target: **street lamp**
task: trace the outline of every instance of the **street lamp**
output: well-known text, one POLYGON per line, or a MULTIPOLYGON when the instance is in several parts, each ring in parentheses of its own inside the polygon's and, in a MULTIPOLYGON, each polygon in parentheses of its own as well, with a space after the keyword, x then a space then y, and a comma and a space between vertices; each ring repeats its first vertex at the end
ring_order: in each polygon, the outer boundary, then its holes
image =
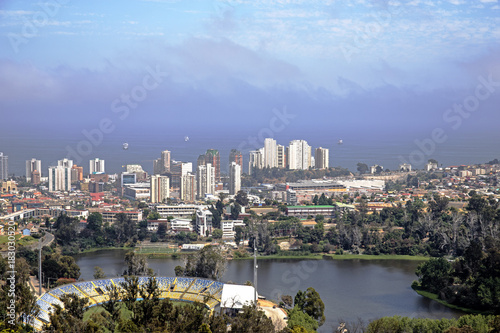
POLYGON ((53 278, 49 277, 47 279, 47 289, 49 289, 50 285, 50 281, 51 279, 57 281, 57 278, 53 278))

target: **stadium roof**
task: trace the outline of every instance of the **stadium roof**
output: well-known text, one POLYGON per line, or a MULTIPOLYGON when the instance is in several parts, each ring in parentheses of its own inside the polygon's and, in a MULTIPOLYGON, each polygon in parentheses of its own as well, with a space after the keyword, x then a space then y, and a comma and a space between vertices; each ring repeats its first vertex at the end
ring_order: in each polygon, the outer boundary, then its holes
POLYGON ((239 285, 228 284, 224 284, 221 300, 220 306, 223 308, 232 308, 239 309, 246 305, 251 305, 254 301, 255 293, 255 289, 253 286, 239 285))

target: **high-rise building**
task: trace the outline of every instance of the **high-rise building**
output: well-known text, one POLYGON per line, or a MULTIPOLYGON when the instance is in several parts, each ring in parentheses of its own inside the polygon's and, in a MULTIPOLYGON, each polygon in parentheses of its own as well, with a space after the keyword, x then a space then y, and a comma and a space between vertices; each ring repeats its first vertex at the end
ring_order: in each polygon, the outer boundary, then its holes
POLYGON ((161 173, 166 173, 170 172, 171 162, 171 152, 167 150, 165 150, 161 152, 161 156, 160 158, 161 162, 160 163, 161 173))
POLYGON ((289 145, 288 150, 288 168, 292 170, 296 169, 300 169, 304 170, 308 169, 311 165, 311 148, 305 140, 292 140, 289 145))
POLYGON ((180 188, 181 184, 181 178, 182 176, 187 174, 188 173, 192 173, 193 170, 191 162, 172 161, 171 165, 171 169, 169 174, 171 179, 171 187, 176 188, 180 188))
POLYGON ((73 161, 66 158, 62 159, 64 160, 59 160, 58 162, 58 166, 66 167, 71 168, 72 168, 73 165, 73 161))
POLYGON ((170 195, 170 190, 169 177, 157 175, 153 175, 150 179, 150 197, 151 203, 161 203, 165 202, 170 195))
POLYGON ((41 179, 40 171, 36 170, 34 170, 31 175, 31 183, 35 185, 41 184, 40 183, 41 179))
POLYGON ((182 201, 189 202, 194 202, 196 197, 196 182, 195 177, 192 173, 188 173, 186 174, 181 176, 181 183, 180 198, 182 201))
POLYGON ((101 159, 97 158, 90 160, 89 165, 89 174, 104 174, 105 172, 105 161, 101 159))
POLYGON ((197 192, 198 198, 203 199, 206 194, 214 194, 215 190, 215 168, 209 163, 205 164, 207 165, 202 165, 198 166, 197 171, 197 192))
POLYGON ((61 165, 48 167, 49 173, 48 177, 49 183, 49 191, 71 191, 71 176, 72 160, 71 162, 71 167, 61 165))
POLYGON ((241 187, 241 166, 235 162, 232 162, 229 169, 229 174, 230 178, 229 185, 229 193, 230 195, 234 195, 240 191, 241 187))
POLYGON ((329 149, 320 147, 315 149, 315 168, 318 169, 325 169, 329 168, 329 149))
POLYGON ((71 177, 72 181, 82 181, 83 179, 83 167, 77 166, 79 165, 74 164, 71 168, 71 177))
POLYGON ((277 147, 277 167, 280 168, 286 168, 287 163, 286 162, 286 150, 284 146, 278 144, 277 147))
POLYGON ((8 156, 5 156, 1 151, 0 154, 0 180, 7 180, 8 178, 8 156))
POLYGON ((40 174, 41 172, 41 160, 38 160, 34 158, 30 159, 32 160, 27 160, 26 163, 26 177, 27 179, 31 179, 33 171, 38 170, 40 174))
POLYGON ((238 164, 241 168, 241 172, 243 169, 243 156, 241 152, 235 149, 233 149, 230 151, 229 158, 229 164, 231 165, 232 162, 234 162, 238 164))
POLYGON ((263 148, 259 149, 261 150, 250 151, 249 156, 249 175, 251 175, 252 174, 254 170, 263 168, 263 148))
POLYGON ((159 158, 153 161, 153 174, 156 175, 161 174, 162 172, 161 162, 161 158, 159 158))
POLYGON ((276 140, 275 140, 271 138, 265 138, 264 143, 264 150, 263 161, 264 167, 271 167, 269 168, 277 167, 278 163, 278 159, 277 146, 276 140))
POLYGON ((206 164, 211 164, 215 171, 215 180, 220 181, 220 155, 217 149, 208 149, 205 154, 206 164))

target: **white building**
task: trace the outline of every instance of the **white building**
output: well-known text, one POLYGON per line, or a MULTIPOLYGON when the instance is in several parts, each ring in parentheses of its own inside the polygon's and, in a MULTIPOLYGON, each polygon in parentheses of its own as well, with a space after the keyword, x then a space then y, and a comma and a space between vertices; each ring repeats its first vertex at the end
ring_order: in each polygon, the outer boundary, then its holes
POLYGON ((438 164, 436 163, 428 162, 425 167, 426 172, 427 171, 436 170, 438 168, 438 164))
POLYGON ((202 165, 198 166, 197 173, 197 194, 199 199, 203 199, 208 194, 215 194, 215 168, 213 168, 211 163, 207 163, 206 165, 202 165))
POLYGON ((170 182, 169 178, 166 176, 153 175, 150 179, 150 199, 152 203, 160 203, 165 202, 170 195, 170 186, 169 182, 170 182))
POLYGON ((402 172, 411 172, 412 168, 411 164, 407 163, 404 163, 399 165, 399 170, 402 172))
POLYGON ((196 212, 196 231, 200 236, 204 237, 208 235, 211 235, 212 231, 212 222, 213 216, 209 209, 207 208, 203 208, 205 209, 198 209, 196 212))
POLYGON ((309 146, 305 140, 292 140, 289 145, 287 150, 288 162, 288 168, 292 170, 298 169, 307 170, 311 165, 311 146, 309 146))
POLYGON ((134 200, 141 201, 148 201, 150 198, 150 184, 148 183, 134 183, 136 184, 132 184, 124 185, 124 197, 134 200))
POLYGON ((263 167, 263 147, 262 149, 253 151, 250 151, 249 156, 249 174, 252 174, 253 170, 260 169, 264 168, 263 167))
POLYGON ((314 157, 315 164, 315 168, 318 169, 325 169, 329 168, 329 149, 328 149, 320 147, 315 149, 315 159, 314 157))
POLYGON ((183 201, 190 202, 194 202, 196 198, 196 182, 195 175, 194 175, 190 173, 181 176, 180 199, 183 201))
POLYGON ((58 166, 64 167, 68 167, 70 170, 73 166, 73 161, 66 158, 62 159, 64 160, 58 160, 58 166))
POLYGON ((275 140, 271 138, 265 138, 264 143, 263 165, 263 167, 271 167, 269 168, 277 167, 278 163, 278 156, 277 145, 276 140, 275 140))
POLYGON ((36 170, 40 172, 41 175, 41 160, 38 160, 34 158, 30 159, 32 160, 27 160, 26 163, 26 177, 27 179, 31 179, 32 173, 36 170))
POLYGON ((0 180, 4 180, 8 179, 8 156, 6 156, 2 153, 4 152, 0 152, 0 180))
POLYGON ((383 171, 384 167, 379 165, 374 165, 370 167, 370 173, 373 174, 377 173, 377 170, 383 171))
POLYGON ((240 191, 241 187, 241 167, 236 162, 232 162, 230 166, 229 174, 230 178, 229 183, 229 193, 230 195, 234 195, 240 191))
POLYGON ((223 234, 223 238, 225 239, 229 239, 234 240, 235 234, 235 229, 238 225, 239 226, 243 228, 245 227, 245 223, 241 220, 222 220, 221 223, 221 227, 223 234))
POLYGON ((104 174, 105 172, 105 161, 101 159, 97 158, 93 159, 92 158, 89 162, 89 174, 104 174))
POLYGON ((187 232, 191 232, 193 231, 193 227, 192 223, 190 219, 173 219, 170 224, 171 224, 171 230, 177 233, 182 231, 187 232))
POLYGON ((157 205, 155 209, 162 218, 166 218, 170 217, 177 218, 191 218, 193 214, 195 214, 197 210, 206 208, 206 206, 194 205, 157 205))
POLYGON ((52 166, 48 168, 49 172, 48 178, 49 182, 49 192, 58 191, 71 191, 71 167, 58 165, 60 166, 52 166))
POLYGON ((161 172, 162 173, 170 172, 171 160, 171 152, 167 150, 165 150, 161 152, 160 164, 161 172))

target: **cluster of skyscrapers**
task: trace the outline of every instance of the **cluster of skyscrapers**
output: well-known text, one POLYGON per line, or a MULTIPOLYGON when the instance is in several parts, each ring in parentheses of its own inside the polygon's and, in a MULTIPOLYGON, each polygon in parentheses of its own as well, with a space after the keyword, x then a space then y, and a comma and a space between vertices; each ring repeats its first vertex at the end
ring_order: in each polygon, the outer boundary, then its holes
MULTIPOLYGON (((223 190, 223 185, 221 181, 220 165, 221 167, 219 150, 209 149, 203 154, 198 157, 195 172, 193 170, 193 166, 191 162, 186 162, 174 161, 171 157, 171 152, 167 150, 161 152, 160 158, 156 159, 153 164, 154 174, 150 179, 151 185, 151 202, 157 203, 163 202, 170 196, 169 189, 174 189, 179 191, 179 199, 183 201, 191 202, 197 199, 202 199, 211 194, 214 195, 217 190, 223 190)), ((235 194, 241 189, 242 155, 240 151, 232 150, 229 159, 229 177, 228 188, 230 194, 235 194)))
MULTIPOLYGON (((159 158, 153 161, 153 175, 149 176, 140 165, 126 165, 126 171, 121 173, 120 182, 125 194, 136 199, 148 199, 154 203, 164 202, 171 197, 171 191, 175 191, 174 197, 178 197, 181 201, 192 202, 226 189, 232 196, 241 190, 241 175, 243 171, 243 157, 241 152, 235 149, 231 150, 229 157, 229 173, 227 178, 221 179, 221 166, 219 150, 213 149, 208 149, 205 154, 199 155, 195 169, 192 162, 182 162, 173 160, 169 150, 162 151, 159 158)), ((250 152, 249 167, 249 173, 257 169, 270 168, 307 169, 312 168, 323 169, 329 167, 329 150, 321 147, 315 149, 313 157, 312 149, 305 140, 292 140, 287 147, 279 144, 273 138, 265 138, 264 147, 250 152)), ((91 188, 100 189, 109 178, 105 174, 105 161, 98 158, 89 160, 89 177, 83 180, 83 167, 73 164, 73 160, 65 159, 58 161, 57 165, 48 167, 48 191, 70 191, 72 182, 88 183, 89 187, 98 181, 101 186, 91 188)), ((39 184, 41 180, 41 161, 34 158, 26 161, 26 178, 34 184, 39 184)), ((0 180, 8 179, 8 157, 0 153, 0 180)))
POLYGON ((287 168, 291 170, 301 169, 304 170, 312 167, 318 169, 324 169, 329 167, 329 150, 321 147, 315 149, 314 157, 312 154, 312 149, 305 140, 292 140, 287 147, 279 144, 273 138, 266 138, 264 141, 264 147, 250 152, 249 161, 249 175, 254 169, 273 168, 287 168))

